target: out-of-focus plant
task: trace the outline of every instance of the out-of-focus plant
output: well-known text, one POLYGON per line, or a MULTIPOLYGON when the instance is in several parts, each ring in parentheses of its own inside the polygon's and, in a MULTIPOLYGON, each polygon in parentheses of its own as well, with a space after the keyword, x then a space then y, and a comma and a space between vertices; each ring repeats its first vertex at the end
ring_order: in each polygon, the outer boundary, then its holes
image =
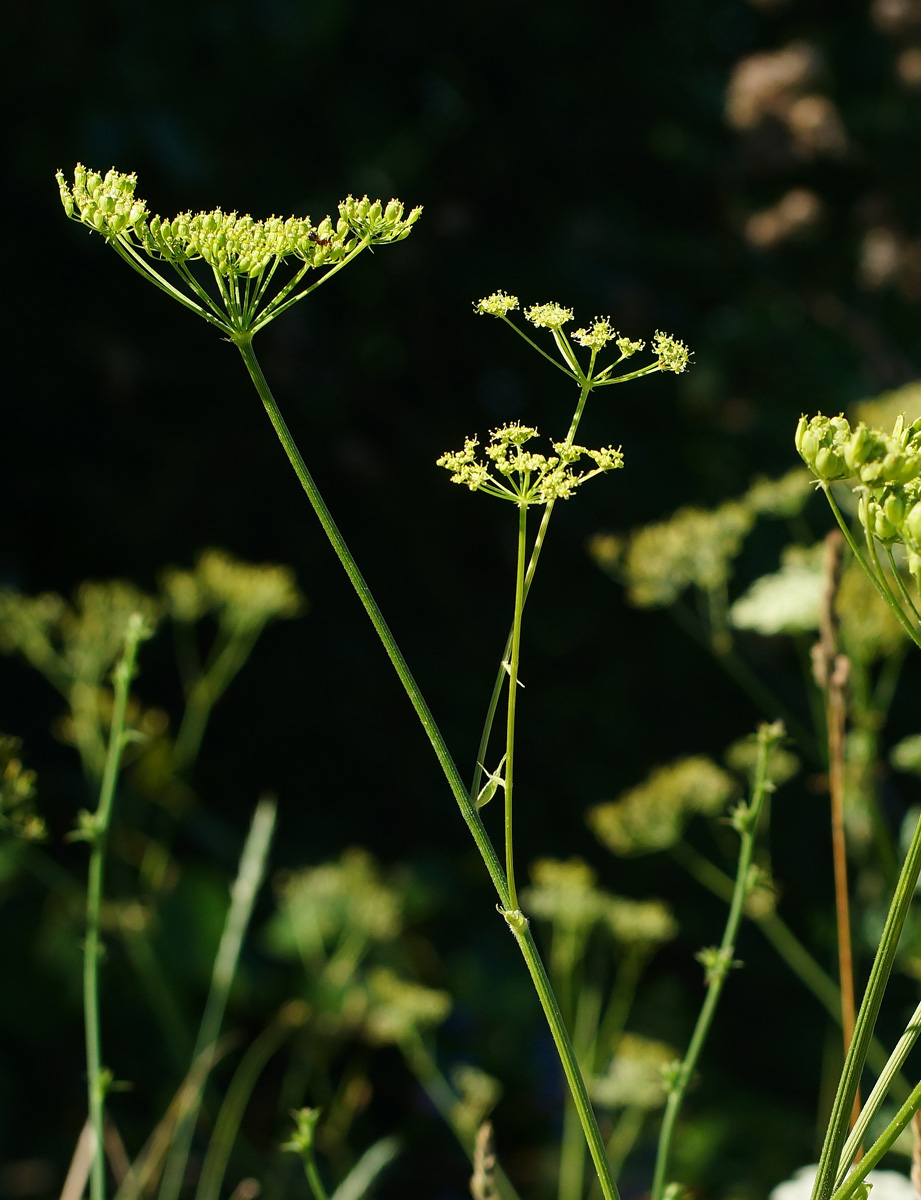
MULTIPOLYGON (((650 1085, 640 1085, 642 1047, 654 1057, 653 1044, 623 1032, 643 973, 658 947, 674 937, 678 927, 667 905, 658 900, 639 901, 610 894, 597 886, 597 873, 581 860, 541 859, 531 866, 532 885, 521 896, 527 911, 547 929, 549 940, 549 973, 565 1019, 573 1034, 573 1045, 593 1099, 601 1108, 623 1110, 605 1145, 614 1178, 641 1131, 643 1115, 665 1103, 664 1088, 658 1076, 660 1101, 650 1102, 650 1085)), ((559 1200, 574 1200, 585 1193, 585 1147, 574 1106, 568 1102, 564 1114, 558 1189, 559 1200)))

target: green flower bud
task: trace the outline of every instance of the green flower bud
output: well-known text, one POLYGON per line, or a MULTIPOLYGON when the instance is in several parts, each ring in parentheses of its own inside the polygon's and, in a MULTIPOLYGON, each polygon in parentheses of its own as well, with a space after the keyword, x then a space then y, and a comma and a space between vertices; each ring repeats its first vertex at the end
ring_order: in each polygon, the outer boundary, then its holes
POLYGON ((905 518, 907 510, 907 502, 905 494, 901 487, 897 489, 890 489, 887 493, 883 502, 883 511, 887 520, 892 525, 896 527, 901 526, 905 518))
POLYGON ((806 464, 818 478, 826 482, 846 478, 852 473, 845 459, 845 446, 850 433, 850 426, 842 415, 831 419, 821 414, 809 419, 804 414, 799 421, 795 437, 796 448, 806 464))
POLYGON ((899 538, 898 529, 889 521, 878 501, 864 494, 859 498, 858 509, 858 514, 862 524, 867 528, 872 535, 885 544, 891 544, 899 538))
POLYGON ((921 546, 921 500, 909 510, 904 520, 903 528, 907 533, 912 543, 916 546, 921 546))

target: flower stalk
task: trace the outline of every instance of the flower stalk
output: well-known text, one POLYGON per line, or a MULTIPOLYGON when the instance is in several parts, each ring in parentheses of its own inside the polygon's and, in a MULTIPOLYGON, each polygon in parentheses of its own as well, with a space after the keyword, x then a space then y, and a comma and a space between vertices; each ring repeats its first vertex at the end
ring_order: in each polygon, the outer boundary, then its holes
POLYGON ((125 747, 133 736, 126 728, 126 716, 130 685, 135 673, 139 645, 152 632, 139 614, 134 614, 126 623, 122 653, 112 673, 114 692, 110 731, 97 808, 94 814, 81 813, 81 824, 73 840, 88 840, 91 846, 86 900, 86 936, 84 949, 83 991, 89 1116, 94 1138, 94 1145, 90 1176, 90 1200, 105 1200, 104 1104, 109 1075, 102 1067, 99 1001, 99 963, 101 952, 100 923, 107 844, 116 786, 125 747))

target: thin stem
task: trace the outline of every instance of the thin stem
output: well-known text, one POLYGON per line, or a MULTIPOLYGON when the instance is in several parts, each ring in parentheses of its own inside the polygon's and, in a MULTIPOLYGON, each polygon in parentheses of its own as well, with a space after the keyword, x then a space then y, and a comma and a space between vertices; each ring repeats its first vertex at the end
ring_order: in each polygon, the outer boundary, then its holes
MULTIPOLYGON (((111 240, 110 244, 131 267, 144 278, 151 282, 163 292, 210 323, 225 327, 220 319, 213 316, 203 309, 167 280, 150 265, 149 261, 141 256, 132 244, 119 237, 111 240)), ((209 302, 213 309, 214 305, 209 297, 209 302)), ((178 269, 174 263, 174 269, 178 269)))
MULTIPOLYGON (((506 677, 504 664, 508 659, 511 650, 512 630, 510 630, 501 657, 487 711, 476 756, 476 763, 469 793, 472 799, 479 795, 483 769, 497 709, 506 677)), ((555 503, 552 499, 545 505, 525 576, 523 606, 526 601, 534 578, 555 503)), ((568 447, 572 444, 584 411, 585 406, 594 383, 588 378, 582 384, 578 401, 564 442, 568 447)), ((508 324, 526 340, 531 342, 513 323, 504 318, 508 324)))
POLYGON ((740 807, 734 814, 734 823, 741 836, 741 844, 731 905, 720 946, 707 969, 707 992, 686 1053, 669 1093, 659 1139, 651 1196, 653 1200, 663 1200, 666 1184, 671 1144, 676 1124, 687 1090, 712 1022, 725 981, 732 966, 735 945, 744 910, 744 904, 749 888, 750 872, 758 821, 765 796, 771 788, 768 773, 769 752, 778 739, 777 726, 761 726, 758 737, 758 758, 753 781, 751 802, 746 808, 740 807))
MULTIPOLYGON (((328 538, 386 650, 430 741, 464 819, 469 828, 500 899, 500 908, 516 938, 535 986, 579 1113, 581 1122, 606 1200, 620 1200, 605 1156, 604 1145, 571 1044, 547 975, 525 918, 511 909, 508 886, 501 865, 477 810, 466 789, 439 729, 379 609, 301 456, 276 403, 253 350, 250 335, 238 335, 234 339, 284 449, 328 538)), ((176 1200, 172 1195, 163 1200, 176 1200)))
POLYGON ((535 350, 555 367, 563 372, 570 378, 578 381, 579 377, 572 372, 571 369, 560 362, 536 343, 513 322, 506 316, 501 318, 512 329, 535 350))
POLYGON ((400 650, 302 458, 282 416, 253 350, 250 337, 241 335, 235 341, 287 456, 331 544, 384 646, 430 741, 464 819, 475 841, 503 907, 509 908, 508 890, 502 867, 479 814, 470 798, 445 742, 400 650))
POLYGON ((892 611, 913 642, 921 649, 921 634, 914 628, 902 609, 895 601, 890 589, 885 587, 872 568, 859 548, 828 484, 823 482, 822 486, 834 515, 852 552, 874 584, 883 600, 892 611))
MULTIPOLYGON (((584 1193, 585 1160, 586 1142, 580 1128, 577 1111, 572 1101, 565 1104, 560 1157, 559 1200, 580 1200, 584 1193)), ((594 986, 579 987, 573 1031, 573 1041, 577 1056, 584 1071, 591 1072, 595 1054, 601 1004, 600 988, 594 986)))
POLYGON ((280 303, 297 280, 302 277, 303 272, 299 272, 294 281, 269 303, 249 332, 251 336, 266 324, 330 279, 351 262, 370 245, 370 237, 365 237, 349 254, 338 263, 328 269, 316 282, 280 303))
MULTIPOLYGON (((916 1008, 903 1034, 888 1060, 862 1109, 842 1152, 842 1163, 849 1164, 857 1154, 863 1142, 870 1124, 884 1101, 904 1062, 921 1034, 921 1003, 916 1008)), ((845 1165, 838 1175, 836 1186, 840 1185, 847 1168, 845 1165)))
POLYGON ((94 1136, 94 1142, 90 1181, 91 1200, 105 1200, 104 1116, 105 1080, 101 1062, 101 1044, 99 1002, 100 923, 106 850, 116 785, 124 749, 127 742, 125 723, 130 684, 134 674, 139 643, 145 635, 143 623, 138 618, 130 622, 126 630, 121 658, 113 671, 114 695, 110 731, 97 808, 92 818, 92 836, 87 889, 83 984, 89 1116, 94 1136))
POLYGON ((921 616, 915 603, 907 589, 893 554, 891 544, 885 547, 888 563, 892 574, 896 582, 902 597, 916 621, 921 625, 921 616))
MULTIPOLYGON (((469 1159, 473 1162, 477 1131, 458 1118, 459 1099, 439 1069, 436 1060, 418 1031, 414 1028, 409 1035, 400 1041, 400 1048, 410 1068, 434 1106, 454 1134, 469 1159)), ((499 1164, 494 1171, 499 1200, 519 1200, 518 1194, 499 1164)))
MULTIPOLYGON (((243 940, 263 877, 276 815, 276 805, 272 800, 262 799, 257 805, 241 857, 238 873, 231 889, 230 904, 212 971, 211 983, 193 1054, 194 1061, 207 1053, 217 1043, 231 986, 235 975, 243 940)), ((177 1124, 159 1195, 159 1200, 177 1200, 181 1189, 201 1103, 201 1092, 177 1124)))
POLYGON ((921 868, 921 820, 916 826, 895 890, 868 983, 856 1020, 854 1034, 847 1054, 829 1122, 813 1193, 813 1200, 828 1200, 832 1193, 850 1116, 876 1020, 894 960, 900 934, 909 910, 921 868))
POLYGON ((204 1160, 194 1200, 218 1200, 232 1149, 248 1102, 255 1086, 269 1061, 300 1022, 301 1015, 296 1004, 290 1009, 284 1011, 255 1039, 243 1056, 234 1074, 217 1117, 204 1160))
POLYGON ((569 1087, 605 1200, 621 1200, 606 1154, 604 1144, 579 1066, 575 1052, 527 921, 522 918, 517 921, 509 921, 509 925, 522 952, 550 1029, 569 1087))
POLYGON ((504 775, 506 876, 509 896, 508 907, 513 910, 518 910, 518 904, 514 870, 513 835, 513 782, 515 739, 515 726, 522 617, 524 601, 527 505, 522 504, 519 509, 515 604, 512 631, 512 643, 509 664, 509 685, 507 711, 506 748, 504 775))
POLYGON ((921 1083, 919 1083, 896 1115, 846 1180, 834 1193, 832 1200, 849 1200, 871 1169, 875 1167, 892 1147, 900 1135, 906 1128, 921 1105, 921 1083))
POLYGON ((197 757, 212 709, 249 657, 259 633, 259 629, 251 629, 245 633, 231 633, 212 655, 206 668, 193 682, 188 692, 184 713, 174 744, 174 754, 176 769, 181 772, 187 770, 197 757))
MULTIPOLYGON (((839 1026, 842 1021, 840 991, 833 981, 779 915, 774 910, 761 915, 747 914, 791 970, 812 993, 839 1026)), ((731 901, 734 882, 711 862, 684 841, 671 848, 670 854, 698 882, 727 903, 731 901)), ((872 1068, 878 1072, 884 1071, 888 1056, 883 1046, 875 1037, 871 1042, 867 1057, 872 1068)), ((893 1085, 903 1100, 910 1090, 900 1075, 893 1085)))

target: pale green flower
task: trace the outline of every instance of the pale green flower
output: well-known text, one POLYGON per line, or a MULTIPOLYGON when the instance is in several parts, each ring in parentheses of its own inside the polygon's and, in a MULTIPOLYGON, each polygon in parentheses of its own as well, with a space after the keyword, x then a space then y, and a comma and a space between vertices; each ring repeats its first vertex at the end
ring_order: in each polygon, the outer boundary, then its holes
POLYGON ((617 347, 623 358, 627 358, 640 351, 646 346, 644 340, 632 340, 626 337, 619 337, 616 342, 617 347))
MULTIPOLYGON (((573 332, 571 336, 580 346, 597 351, 601 350, 608 342, 619 338, 618 334, 611 325, 609 318, 596 317, 591 325, 587 328, 581 328, 573 332)), ((627 342, 622 337, 617 343, 619 348, 621 342, 627 342)))
POLYGON ((690 353, 685 343, 661 331, 656 331, 653 341, 653 350, 657 357, 660 370, 681 373, 685 371, 689 365, 690 353))
POLYGON ((730 577, 731 566, 754 522, 754 515, 747 506, 738 502, 729 502, 712 511, 695 508, 681 508, 666 521, 643 527, 631 534, 621 565, 630 601, 638 607, 661 607, 673 603, 682 592, 692 585, 705 593, 724 586, 730 577))
POLYGON ((369 972, 367 980, 368 1009, 365 1015, 364 1034, 374 1044, 401 1043, 414 1034, 440 1024, 448 1017, 452 1006, 451 997, 447 992, 426 987, 402 978, 387 968, 377 968, 369 972))
POLYGON ((827 586, 825 575, 825 545, 820 543, 810 548, 790 546, 783 551, 781 570, 757 579, 731 607, 729 613, 730 622, 735 628, 755 631, 763 636, 774 636, 781 633, 792 634, 816 631, 819 627, 824 596, 827 586))
POLYGON ((735 780, 709 759, 701 756, 692 756, 655 769, 643 783, 623 793, 618 800, 597 806, 588 813, 588 824, 600 841, 615 854, 622 856, 640 855, 666 849, 680 841, 687 821, 696 813, 714 817, 722 812, 738 790, 735 780))
POLYGON ((557 332, 561 330, 563 325, 572 320, 574 311, 553 302, 543 304, 536 304, 525 310, 524 315, 529 322, 537 327, 544 327, 552 331, 557 332))
POLYGON ((595 1102, 603 1108, 610 1109, 634 1107, 649 1111, 662 1107, 667 1099, 667 1090, 662 1070, 676 1059, 675 1050, 662 1042, 635 1034, 625 1033, 618 1043, 617 1050, 604 1075, 591 1080, 590 1091, 595 1102))
POLYGON ((526 450, 524 445, 538 434, 535 428, 513 423, 490 432, 490 443, 483 448, 487 463, 477 458, 476 452, 479 441, 475 438, 467 438, 461 451, 444 453, 437 461, 437 465, 452 471, 451 482, 524 506, 543 504, 570 497, 578 486, 597 475, 623 466, 623 452, 612 447, 595 450, 566 443, 552 443, 556 455, 547 456, 526 450), (571 468, 581 457, 588 457, 596 464, 594 469, 580 473, 571 468))
POLYGON ((270 620, 291 618, 303 611, 304 599, 296 585, 293 569, 273 564, 251 564, 235 558, 225 551, 210 549, 200 555, 192 572, 170 567, 161 574, 161 583, 168 609, 175 619, 188 622, 196 621, 209 612, 217 612, 222 623, 237 631, 258 631, 270 620))
POLYGON ((518 297, 511 295, 500 290, 478 301, 474 306, 474 311, 481 315, 486 314, 504 318, 508 312, 519 307, 518 297))
POLYGON ((654 946, 671 940, 677 935, 678 925, 670 909, 663 901, 652 899, 640 901, 618 896, 607 896, 603 914, 604 921, 615 940, 623 945, 635 945, 654 946))
POLYGON ((401 932, 405 900, 402 888, 384 880, 378 866, 365 850, 353 848, 343 852, 338 861, 281 875, 276 883, 280 911, 267 927, 267 938, 272 950, 287 957, 299 952, 308 959, 321 958, 343 938, 355 937, 370 942, 392 942, 401 932))
POLYGON ((35 810, 34 803, 36 788, 34 771, 25 769, 19 756, 22 740, 0 733, 0 833, 31 841, 43 841, 47 835, 45 823, 35 810))
POLYGON ((581 859, 575 858, 565 861, 543 858, 533 863, 530 872, 533 883, 522 895, 522 901, 529 915, 567 928, 587 931, 603 919, 607 897, 596 887, 597 873, 581 859))
POLYGON ((757 477, 741 500, 757 514, 774 517, 791 518, 799 514, 814 491, 814 482, 809 473, 802 468, 794 468, 779 478, 757 477))

